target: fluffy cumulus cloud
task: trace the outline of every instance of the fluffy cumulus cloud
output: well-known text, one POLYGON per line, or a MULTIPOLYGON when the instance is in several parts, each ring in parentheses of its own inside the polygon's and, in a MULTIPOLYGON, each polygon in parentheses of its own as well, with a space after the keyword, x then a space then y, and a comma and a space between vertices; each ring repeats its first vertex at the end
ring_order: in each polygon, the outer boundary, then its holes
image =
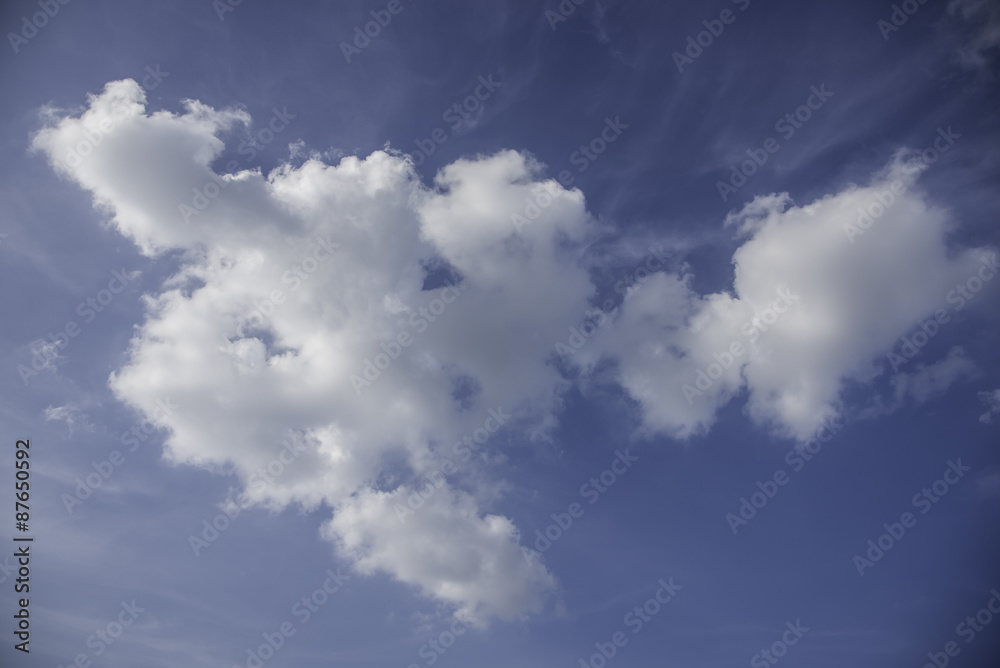
POLYGON ((518 532, 509 518, 496 515, 482 516, 474 499, 464 492, 430 494, 420 507, 400 526, 400 508, 406 507, 408 489, 398 489, 393 492, 362 491, 343 504, 325 528, 325 535, 340 546, 341 552, 355 561, 357 569, 364 573, 387 571, 403 582, 418 587, 421 592, 454 604, 457 616, 474 624, 485 623, 481 614, 487 604, 489 611, 503 618, 514 618, 525 613, 541 611, 543 598, 528 595, 525 586, 540 594, 555 588, 555 580, 535 557, 523 558, 522 551, 509 549, 518 541, 518 532), (465 549, 454 549, 460 545, 469 547, 465 549))
MULTIPOLYGON (((733 255, 734 275, 732 291, 699 296, 690 287, 690 277, 661 274, 624 306, 619 325, 597 333, 598 344, 581 354, 583 364, 595 365, 602 355, 618 359, 620 383, 644 407, 646 426, 681 438, 708 430, 718 408, 744 390, 748 395, 746 410, 752 418, 796 439, 807 439, 821 423, 842 411, 841 395, 849 381, 869 382, 886 369, 884 354, 925 318, 946 307, 946 293, 978 272, 988 255, 985 250, 950 250, 945 243, 952 221, 914 188, 924 162, 903 151, 865 187, 852 186, 804 206, 793 206, 786 194, 760 197, 726 220, 747 238, 733 255)), ((935 382, 955 379, 964 359, 953 359, 935 382)))
POLYGON ((575 250, 594 233, 581 195, 537 178, 538 166, 515 152, 453 164, 440 173, 433 189, 424 188, 406 159, 383 152, 331 166, 314 159, 263 176, 257 170, 218 175, 212 165, 225 147, 217 135, 249 118, 236 111, 216 111, 188 101, 186 114, 145 113, 143 91, 131 80, 110 83, 80 116, 57 119, 34 139, 59 170, 90 191, 117 229, 150 256, 181 250, 181 266, 157 294, 146 296, 147 319, 131 343, 128 362, 109 379, 115 394, 170 432, 166 455, 173 461, 235 472, 246 481, 243 501, 276 507, 328 503, 336 510, 326 533, 361 570, 383 570, 424 592, 450 602, 466 617, 513 617, 538 609, 555 581, 539 562, 523 559, 511 520, 484 512, 476 498, 447 480, 415 517, 398 516, 394 499, 405 500, 423 474, 439 470, 453 443, 487 423, 490 409, 511 416, 507 425, 552 425, 563 379, 550 364, 551 344, 585 309, 593 288, 575 250), (541 197, 549 205, 517 234, 510 216, 541 197), (182 408, 168 416, 157 410, 157 401, 168 398, 182 408))
MULTIPOLYGON (((78 114, 53 113, 33 142, 60 173, 87 189, 113 226, 152 258, 172 251, 179 268, 146 302, 146 318, 131 342, 126 363, 109 378, 114 393, 169 433, 165 455, 172 461, 237 474, 242 481, 241 502, 279 508, 293 503, 334 509, 322 532, 360 573, 385 572, 422 594, 450 603, 455 614, 469 620, 512 619, 541 610, 556 581, 538 558, 524 558, 514 521, 491 511, 492 487, 474 465, 452 472, 445 466, 453 445, 468 435, 498 431, 531 439, 544 439, 560 415, 560 398, 570 383, 554 348, 594 305, 598 292, 582 254, 606 230, 587 214, 582 194, 543 177, 541 166, 516 151, 458 161, 442 169, 428 188, 403 156, 384 151, 330 165, 315 157, 262 174, 257 169, 221 174, 216 167, 227 131, 251 121, 244 112, 213 109, 189 100, 184 113, 147 112, 142 88, 131 80, 112 82, 78 114), (158 409, 167 398, 180 408, 166 413, 158 409)), ((610 314, 588 344, 562 360, 586 372, 609 360, 622 388, 642 405, 645 430, 682 438, 709 428, 719 407, 744 391, 751 417, 799 439, 838 411, 845 382, 871 380, 897 339, 938 307, 949 286, 973 273, 980 254, 945 247, 948 218, 914 188, 919 169, 902 156, 867 187, 854 187, 798 208, 784 196, 761 198, 730 219, 744 238, 735 256, 732 290, 700 296, 688 274, 659 270, 610 314), (857 235, 847 228, 897 181, 894 200, 857 235)), ((936 386, 965 367, 959 358, 911 388, 936 386)))

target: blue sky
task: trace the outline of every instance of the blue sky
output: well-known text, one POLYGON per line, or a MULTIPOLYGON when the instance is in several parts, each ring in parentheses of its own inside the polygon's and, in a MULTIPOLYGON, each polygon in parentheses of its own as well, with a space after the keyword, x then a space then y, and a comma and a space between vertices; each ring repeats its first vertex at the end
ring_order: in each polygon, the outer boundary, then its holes
MULTIPOLYGON (((7 630, 2 665, 139 667, 716 666, 992 666, 1000 652, 1000 540, 998 296, 1000 137, 997 84, 1000 11, 986 0, 890 3, 708 2, 241 2, 17 2, 3 4, 0 260, 4 289, 2 407, 4 499, 14 508, 14 441, 31 440, 31 653, 18 652, 7 630)), ((15 614, 13 556, 0 563, 4 615, 15 614)))

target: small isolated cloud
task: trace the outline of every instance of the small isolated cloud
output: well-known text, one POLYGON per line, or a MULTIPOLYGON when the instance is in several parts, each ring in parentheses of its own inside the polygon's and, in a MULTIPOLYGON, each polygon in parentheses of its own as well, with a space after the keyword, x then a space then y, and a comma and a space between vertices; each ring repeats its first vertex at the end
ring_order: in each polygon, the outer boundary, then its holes
MULTIPOLYGON (((690 288, 690 276, 657 275, 624 308, 617 326, 596 334, 599 344, 584 353, 594 365, 602 354, 618 360, 621 383, 643 407, 647 428, 682 438, 709 430, 718 409, 744 390, 749 394, 746 410, 752 418, 796 439, 808 439, 820 421, 841 412, 841 393, 848 382, 868 383, 883 371, 882 356, 921 319, 946 306, 944 297, 955 284, 975 274, 983 253, 950 249, 945 240, 952 221, 914 188, 922 166, 903 151, 865 187, 852 186, 803 206, 793 206, 787 194, 760 196, 725 221, 748 238, 733 256, 734 276, 733 290, 701 296, 690 288), (879 216, 862 218, 875 202, 879 216)), ((944 368, 927 370, 904 391, 916 396, 965 366, 963 361, 953 357, 944 368)))
POLYGON ((994 415, 1000 414, 1000 389, 995 389, 997 390, 980 392, 978 396, 983 403, 988 407, 988 410, 979 417, 979 421, 985 424, 991 424, 994 415))
MULTIPOLYGON (((421 182, 410 161, 392 150, 342 159, 333 166, 314 153, 297 166, 286 163, 265 176, 255 169, 220 175, 212 166, 224 147, 219 135, 248 119, 242 111, 219 111, 189 100, 183 113, 146 113, 143 89, 127 80, 109 83, 79 116, 55 117, 33 140, 59 172, 90 192, 117 230, 150 257, 180 250, 181 268, 145 299, 146 315, 110 385, 116 396, 169 432, 164 455, 174 462, 233 472, 243 480, 242 502, 273 507, 333 508, 322 534, 359 573, 387 573, 468 620, 513 619, 540 611, 557 582, 539 559, 525 559, 513 520, 490 510, 496 484, 472 470, 443 480, 417 514, 401 516, 398 506, 436 472, 457 442, 490 426, 491 411, 506 415, 502 429, 523 440, 544 439, 558 422, 563 396, 573 383, 560 372, 556 348, 593 308, 598 293, 584 252, 607 228, 587 213, 582 192, 563 188, 528 156, 512 151, 456 161, 440 170, 430 188, 421 182), (296 462, 267 485, 257 476, 280 455, 284 443, 296 462), (157 409, 162 396, 186 408, 166 416, 157 409)), ((979 265, 979 254, 945 245, 950 219, 914 188, 918 168, 899 157, 867 187, 851 187, 803 206, 793 206, 787 194, 760 198, 732 218, 744 242, 734 254, 733 290, 704 295, 694 292, 690 273, 659 269, 596 329, 589 342, 564 360, 584 371, 612 366, 618 383, 642 406, 642 428, 681 439, 708 430, 719 407, 746 390, 750 417, 794 438, 806 438, 820 420, 838 413, 845 382, 872 380, 881 370, 879 359, 920 319, 935 311, 949 288, 979 265), (844 233, 867 205, 898 179, 907 188, 859 239, 844 233)), ((917 398, 956 373, 957 360, 912 382, 904 393, 917 398)))
MULTIPOLYGON (((36 372, 47 371, 55 372, 61 360, 65 361, 59 352, 59 347, 56 342, 39 339, 30 343, 29 348, 32 369, 36 372)), ((26 373, 22 373, 23 379, 26 373)))
POLYGON ((49 406, 44 411, 44 416, 47 421, 60 421, 65 423, 72 434, 75 430, 94 431, 93 425, 89 423, 85 414, 75 405, 70 404, 57 407, 49 406))
POLYGON ((858 417, 868 419, 890 414, 906 405, 919 405, 933 398, 943 395, 954 383, 979 377, 980 372, 978 367, 961 346, 953 346, 945 357, 931 364, 918 363, 912 371, 895 373, 890 380, 891 392, 888 397, 879 395, 872 398, 869 405, 858 412, 858 417))
POLYGON ((914 371, 894 376, 892 382, 897 404, 901 404, 908 400, 918 403, 922 403, 935 396, 940 396, 954 383, 960 380, 974 378, 978 373, 978 367, 967 355, 961 346, 955 346, 949 352, 946 357, 935 363, 928 365, 918 365, 914 371))

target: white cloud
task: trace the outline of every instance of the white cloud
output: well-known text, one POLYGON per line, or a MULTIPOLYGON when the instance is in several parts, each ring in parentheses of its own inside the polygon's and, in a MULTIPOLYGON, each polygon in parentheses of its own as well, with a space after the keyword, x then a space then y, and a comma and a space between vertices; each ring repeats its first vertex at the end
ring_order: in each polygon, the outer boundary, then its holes
POLYGON ((30 368, 23 365, 19 366, 19 374, 25 383, 40 372, 45 371, 56 372, 59 364, 66 360, 59 353, 59 346, 57 342, 38 339, 31 342, 27 348, 30 355, 30 368))
MULTIPOLYGON (((251 170, 220 176, 211 167, 225 146, 216 135, 248 118, 239 111, 217 111, 189 100, 184 114, 145 113, 142 88, 129 80, 110 83, 79 117, 55 118, 33 141, 60 172, 90 191, 117 229, 150 256, 181 249, 183 266, 146 303, 146 320, 131 343, 128 360, 109 380, 115 394, 169 432, 165 456, 176 462, 232 471, 244 481, 243 501, 278 508, 293 503, 334 508, 323 532, 361 573, 382 571, 451 606, 466 619, 513 618, 540 610, 556 580, 539 562, 522 558, 512 520, 490 512, 490 485, 463 473, 440 489, 420 512, 401 525, 392 503, 410 492, 413 479, 439 469, 453 442, 482 425, 489 409, 500 407, 514 416, 504 429, 541 439, 558 418, 561 396, 569 383, 551 362, 555 347, 581 319, 597 293, 581 255, 604 228, 586 213, 583 195, 541 178, 538 164, 513 150, 445 166, 428 189, 401 155, 383 151, 329 165, 315 155, 298 167, 284 165, 266 176, 251 170), (257 472, 276 460, 284 443, 297 443, 303 452, 270 484, 258 484, 257 472), (546 199, 536 219, 517 230, 510 216, 546 199), (458 287, 424 286, 429 271, 452 276, 458 287), (170 397, 186 409, 166 416, 156 411, 159 397, 170 397), (65 158, 86 142, 93 144, 84 160, 65 158)), ((844 381, 872 379, 879 358, 919 319, 938 307, 948 285, 979 261, 969 253, 949 253, 944 241, 949 219, 912 190, 915 173, 898 160, 868 188, 851 188, 803 207, 789 207, 787 195, 759 199, 732 220, 747 238, 736 254, 733 293, 697 295, 689 275, 655 273, 576 356, 585 369, 605 358, 617 361, 622 386, 642 404, 645 429, 682 437, 708 429, 718 408, 746 388, 752 417, 801 438, 821 419, 837 412, 844 381), (911 188, 853 245, 844 233, 843 224, 894 178, 911 188), (736 340, 747 348, 690 404, 681 389, 736 340)))
POLYGON ((406 517, 406 522, 401 526, 397 510, 404 507, 410 490, 402 486, 390 493, 365 490, 341 505, 335 515, 324 527, 324 534, 340 545, 342 553, 353 559, 362 573, 391 572, 402 582, 416 586, 424 593, 456 605, 456 616, 473 624, 482 623, 484 613, 509 620, 542 610, 546 593, 555 588, 555 579, 538 560, 527 561, 518 547, 518 532, 508 518, 492 514, 483 516, 471 496, 450 490, 432 495, 418 511, 406 517), (456 549, 459 544, 468 549, 456 549))
POLYGON ((50 405, 44 411, 44 416, 47 421, 60 421, 65 422, 71 434, 78 428, 83 430, 92 432, 95 428, 88 420, 86 415, 75 404, 69 404, 62 406, 54 407, 50 405))
POLYGON ((888 397, 879 395, 872 398, 870 405, 858 412, 858 418, 869 419, 889 414, 908 404, 920 404, 943 394, 956 382, 973 379, 981 374, 978 367, 961 346, 953 346, 946 356, 931 364, 917 363, 913 371, 896 373, 890 377, 891 392, 888 397))
POLYGON ((440 468, 440 448, 481 425, 489 409, 501 406, 524 425, 552 425, 564 379, 546 360, 556 339, 583 311, 594 288, 572 249, 593 232, 581 195, 547 183, 558 196, 531 225, 515 235, 511 216, 543 187, 536 177, 538 166, 515 152, 454 163, 439 174, 434 191, 423 187, 408 161, 379 150, 364 160, 349 156, 333 167, 311 158, 300 167, 285 166, 266 177, 253 170, 219 178, 210 166, 224 146, 214 135, 243 117, 189 102, 186 114, 143 113, 143 92, 133 81, 112 82, 79 118, 67 117, 36 135, 35 146, 57 162, 116 110, 128 111, 79 164, 58 167, 94 195, 118 229, 151 256, 177 247, 185 252, 183 268, 155 295, 147 297, 147 320, 132 342, 128 363, 109 380, 116 395, 170 431, 165 453, 172 461, 234 471, 249 483, 254 473, 275 459, 284 440, 306 443, 306 451, 270 485, 247 484, 243 499, 274 507, 296 502, 312 508, 326 501, 336 509, 327 533, 364 571, 384 570, 424 592, 450 602, 465 616, 509 618, 536 608, 555 582, 542 566, 527 564, 518 550, 517 533, 508 519, 483 512, 474 499, 446 486, 403 532, 378 488, 386 460, 403 458, 413 476, 440 468), (446 266, 460 282, 461 290, 423 289, 426 266, 446 266), (208 182, 221 184, 189 223, 180 212, 208 182), (350 379, 364 377, 367 360, 385 367, 382 344, 395 359, 367 386, 350 379), (166 395, 186 407, 185 411, 155 419, 155 400, 166 395), (449 527, 435 538, 434 555, 421 546, 421 528, 449 527), (463 383, 475 392, 460 405, 451 395, 463 383), (396 346, 403 333, 409 346, 396 346))
POLYGON ((985 68, 988 63, 988 53, 1000 46, 1000 8, 994 0, 952 0, 948 6, 948 12, 952 15, 960 15, 966 22, 975 25, 975 33, 973 38, 959 50, 959 57, 962 63, 971 68, 985 68))
POLYGON ((960 346, 954 346, 946 357, 931 365, 919 365, 915 371, 907 373, 901 373, 893 377, 892 382, 897 403, 901 404, 910 398, 917 403, 922 403, 935 396, 941 395, 954 383, 960 380, 974 377, 978 371, 977 367, 960 346))
POLYGON ((621 383, 644 408, 646 427, 682 438, 708 430, 718 409, 744 388, 749 394, 746 410, 755 419, 799 440, 809 438, 821 420, 841 411, 841 394, 848 381, 869 382, 885 368, 879 359, 921 319, 946 306, 945 295, 957 282, 975 274, 982 252, 949 250, 945 239, 953 223, 944 211, 929 204, 913 186, 922 165, 903 152, 866 187, 850 187, 804 206, 791 206, 787 194, 759 197, 726 221, 748 237, 733 257, 735 275, 732 292, 697 296, 684 278, 659 275, 625 306, 617 326, 601 330, 585 364, 594 364, 600 353, 619 360, 621 383), (860 207, 867 209, 880 196, 888 202, 888 191, 893 200, 867 228, 856 228, 860 207), (734 342, 743 353, 728 357, 734 342), (775 301, 784 290, 787 299, 775 301))
POLYGON ((991 392, 987 391, 979 393, 979 397, 982 402, 987 405, 988 410, 979 417, 979 421, 985 424, 990 424, 994 415, 1000 414, 1000 389, 996 389, 991 392))

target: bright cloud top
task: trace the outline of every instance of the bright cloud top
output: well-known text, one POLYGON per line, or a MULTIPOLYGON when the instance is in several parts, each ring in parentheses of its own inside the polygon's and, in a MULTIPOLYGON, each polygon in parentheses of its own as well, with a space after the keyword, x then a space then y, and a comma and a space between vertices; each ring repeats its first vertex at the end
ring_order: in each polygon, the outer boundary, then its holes
MULTIPOLYGON (((950 309, 947 293, 996 262, 995 252, 983 249, 951 252, 944 241, 953 222, 913 187, 924 163, 903 151, 866 187, 851 187, 802 207, 792 206, 787 194, 760 197, 726 220, 748 238, 733 255, 734 275, 733 291, 699 296, 690 287, 691 276, 658 275, 625 306, 616 327, 604 329, 595 337, 599 344, 581 354, 581 364, 592 367, 602 356, 618 359, 620 383, 644 406, 646 428, 682 438, 708 430, 718 409, 743 390, 748 391, 747 411, 752 418, 798 440, 807 440, 822 423, 843 411, 841 395, 848 381, 869 382, 887 370, 885 353, 938 309, 950 309)), ((938 382, 952 382, 963 374, 947 373, 938 382)))
MULTIPOLYGON (((513 151, 456 162, 439 171, 432 188, 425 187, 406 158, 383 151, 330 166, 316 155, 298 166, 286 164, 266 176, 255 170, 220 175, 211 167, 225 147, 219 135, 250 119, 243 111, 219 111, 189 100, 184 113, 146 113, 144 93, 135 81, 110 82, 79 116, 55 116, 33 141, 59 171, 90 192, 118 230, 149 256, 181 250, 180 269, 146 303, 147 319, 132 341, 127 364, 109 379, 115 395, 169 431, 166 456, 173 461, 235 472, 243 481, 242 502, 280 508, 292 503, 334 508, 323 532, 360 573, 386 572, 424 594, 447 602, 465 620, 512 619, 541 610, 556 581, 539 559, 524 559, 512 520, 489 512, 492 490, 472 464, 439 483, 418 514, 400 514, 400 507, 452 451, 453 443, 488 426, 491 409, 513 415, 501 428, 539 439, 556 423, 567 380, 558 370, 554 345, 580 324, 598 292, 580 255, 604 230, 586 211, 583 196, 541 176, 541 166, 513 151), (280 456, 286 443, 298 456, 270 483, 257 474, 280 456), (544 203, 528 225, 513 222, 528 202, 544 203), (183 409, 163 416, 156 401, 168 397, 183 409)), ((878 359, 921 319, 934 312, 951 286, 976 271, 981 252, 950 253, 944 242, 949 219, 913 189, 918 170, 900 157, 867 188, 852 187, 800 208, 783 196, 760 198, 732 218, 747 238, 735 254, 733 291, 699 296, 691 288, 691 276, 658 271, 611 313, 589 343, 566 359, 586 370, 611 359, 622 388, 641 404, 645 430, 681 438, 709 429, 718 408, 746 389, 750 416, 800 439, 838 411, 845 382, 870 380, 881 370, 878 359), (861 237, 851 239, 844 226, 895 180, 906 186, 861 237)))

